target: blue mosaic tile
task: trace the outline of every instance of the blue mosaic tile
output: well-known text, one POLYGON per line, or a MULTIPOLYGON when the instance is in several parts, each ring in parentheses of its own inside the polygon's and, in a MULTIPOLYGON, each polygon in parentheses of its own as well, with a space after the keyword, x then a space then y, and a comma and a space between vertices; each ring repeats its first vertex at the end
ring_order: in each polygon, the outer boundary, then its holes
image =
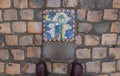
POLYGON ((74 32, 75 20, 74 22, 75 18, 75 14, 74 10, 44 10, 43 13, 43 21, 44 31, 43 29, 44 33, 44 40, 47 41, 70 41, 74 40, 74 32))

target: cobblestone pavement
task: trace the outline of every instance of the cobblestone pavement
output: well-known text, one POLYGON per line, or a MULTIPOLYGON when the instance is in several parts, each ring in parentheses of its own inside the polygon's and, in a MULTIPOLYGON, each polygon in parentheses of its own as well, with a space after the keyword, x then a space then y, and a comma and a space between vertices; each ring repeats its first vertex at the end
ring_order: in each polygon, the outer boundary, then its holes
POLYGON ((0 76, 35 76, 35 69, 36 65, 35 64, 41 60, 47 61, 46 62, 49 73, 49 76, 69 76, 71 67, 71 63, 75 60, 76 60, 83 65, 84 69, 84 76, 120 76, 120 21, 120 0, 0 0, 0 76), (70 42, 66 41, 67 42, 48 42, 43 40, 43 10, 47 10, 45 9, 50 10, 74 10, 75 12, 75 33, 74 31, 75 36, 75 40, 74 40, 70 42))

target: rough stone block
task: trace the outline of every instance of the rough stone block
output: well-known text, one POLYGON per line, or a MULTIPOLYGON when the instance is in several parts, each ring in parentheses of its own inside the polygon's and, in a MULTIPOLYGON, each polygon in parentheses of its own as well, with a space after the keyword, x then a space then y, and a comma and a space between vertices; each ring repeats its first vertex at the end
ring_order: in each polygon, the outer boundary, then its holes
POLYGON ((43 57, 47 59, 49 59, 53 61, 68 61, 74 58, 74 43, 70 42, 44 42, 43 45, 43 57))
POLYGON ((39 47, 28 47, 27 50, 27 57, 33 57, 40 58, 41 56, 41 48, 39 47))
POLYGON ((87 11, 86 9, 78 9, 77 12, 77 19, 81 21, 86 19, 87 11))
POLYGON ((35 35, 34 40, 36 45, 38 46, 42 45, 42 36, 40 35, 35 35))
POLYGON ((26 31, 26 22, 13 22, 12 24, 12 28, 13 32, 18 33, 25 33, 26 31))
POLYGON ((88 11, 87 17, 87 21, 92 22, 100 22, 102 19, 102 15, 103 15, 102 11, 88 11))
POLYGON ((102 65, 102 73, 110 73, 115 71, 115 62, 103 62, 102 65))
POLYGON ((104 9, 104 13, 103 18, 104 20, 108 20, 113 21, 118 19, 118 10, 116 9, 104 9))
POLYGON ((9 58, 9 54, 8 49, 0 49, 0 59, 3 60, 8 60, 9 58))
POLYGON ((6 9, 8 10, 4 10, 4 20, 7 21, 17 20, 17 10, 15 9, 6 9))
POLYGON ((10 8, 11 6, 11 0, 0 0, 0 8, 10 8))
POLYGON ((92 57, 97 59, 102 58, 106 58, 107 56, 107 48, 103 47, 95 47, 94 49, 93 47, 92 53, 92 57))
POLYGON ((36 69, 36 65, 33 63, 24 63, 21 69, 21 71, 28 73, 35 73, 36 69))
POLYGON ((96 73, 100 72, 100 62, 98 61, 93 61, 91 62, 87 62, 86 64, 86 68, 87 72, 96 72, 96 73), (94 68, 93 69, 93 67, 94 67, 94 68))
POLYGON ((117 35, 115 34, 103 34, 102 37, 102 44, 105 45, 112 45, 116 44, 117 35))
POLYGON ((0 48, 3 47, 4 47, 4 38, 5 40, 4 36, 0 36, 0 48))
POLYGON ((24 58, 24 50, 18 49, 12 49, 12 53, 14 60, 24 60, 25 56, 24 58))
POLYGON ((74 7, 78 6, 78 0, 63 0, 63 6, 66 7, 74 7))
POLYGON ((42 33, 42 23, 40 22, 29 22, 28 25, 28 33, 42 33))
POLYGON ((86 9, 91 9, 95 8, 95 0, 79 0, 80 4, 80 6, 83 10, 83 8, 86 9))
POLYGON ((2 15, 2 10, 0 10, 0 21, 2 21, 3 20, 2 15))
POLYGON ((117 70, 119 70, 120 72, 120 60, 118 60, 117 63, 117 70))
POLYGON ((111 32, 113 32, 120 33, 120 22, 113 22, 111 28, 111 32))
POLYGON ((67 73, 67 69, 68 65, 64 63, 54 63, 53 66, 53 73, 67 74, 65 73, 67 73))
POLYGON ((118 46, 120 46, 120 36, 118 36, 117 43, 118 46))
POLYGON ((112 6, 112 0, 107 0, 107 3, 106 0, 96 0, 96 4, 98 8, 103 8, 101 9, 106 8, 111 8, 112 6))
POLYGON ((29 0, 29 7, 32 8, 42 8, 44 5, 44 0, 29 0))
POLYGON ((26 9, 24 10, 20 10, 20 14, 21 20, 32 20, 34 15, 34 13, 32 9, 26 9))
POLYGON ((91 32, 92 28, 93 28, 91 24, 89 23, 79 23, 78 26, 78 31, 81 32, 87 33, 91 32))
POLYGON ((113 0, 113 8, 120 8, 120 0, 113 0))
POLYGON ((4 71, 4 69, 5 63, 1 62, 0 63, 0 73, 3 73, 4 71))
POLYGON ((28 6, 28 0, 14 0, 14 7, 17 8, 27 8, 28 6))
POLYGON ((0 33, 8 34, 12 32, 11 31, 10 23, 0 23, 0 33))
POLYGON ((14 63, 9 63, 7 64, 6 65, 6 73, 9 74, 15 75, 16 74, 20 74, 20 64, 14 63))
POLYGON ((99 36, 95 35, 85 35, 85 40, 84 44, 87 46, 95 46, 99 44, 99 40, 100 40, 99 36))
POLYGON ((77 49, 76 52, 76 58, 81 59, 87 59, 91 57, 90 55, 92 54, 90 52, 92 51, 89 49, 85 48, 83 49, 77 49))
POLYGON ((61 0, 47 0, 46 3, 46 7, 60 7, 61 5, 61 0))
POLYGON ((110 27, 110 23, 104 22, 106 23, 97 23, 94 25, 93 26, 93 31, 99 34, 104 33, 108 31, 109 31, 110 27))
POLYGON ((50 62, 46 62, 48 72, 52 72, 52 63, 50 62))
POLYGON ((19 45, 24 46, 33 45, 33 36, 31 35, 27 35, 29 36, 25 35, 27 36, 23 35, 19 37, 19 45))
POLYGON ((13 46, 13 45, 17 46, 18 44, 18 36, 16 35, 6 35, 5 37, 5 41, 7 45, 13 46))
POLYGON ((120 55, 119 54, 120 52, 120 48, 110 48, 109 51, 109 56, 112 56, 116 59, 120 59, 120 55))
POLYGON ((75 36, 75 41, 76 45, 81 45, 82 44, 82 40, 83 40, 81 36, 80 35, 76 35, 78 36, 75 36))
POLYGON ((111 73, 111 76, 119 76, 120 74, 120 72, 116 72, 118 73, 111 73))

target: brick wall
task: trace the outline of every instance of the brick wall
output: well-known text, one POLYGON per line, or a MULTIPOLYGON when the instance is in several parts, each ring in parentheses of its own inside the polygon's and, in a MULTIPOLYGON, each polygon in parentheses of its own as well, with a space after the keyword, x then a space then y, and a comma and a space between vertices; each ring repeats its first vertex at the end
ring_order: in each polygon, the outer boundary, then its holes
POLYGON ((36 65, 35 64, 41 60, 47 61, 46 62, 49 72, 49 76, 69 76, 70 72, 71 64, 71 62, 76 59, 79 62, 83 64, 84 70, 84 76, 119 76, 120 74, 120 21, 120 0, 0 0, 0 76, 35 76, 35 69, 36 65), (73 60, 69 62, 68 61, 64 62, 52 61, 43 57, 43 44, 44 42, 42 38, 43 38, 42 31, 42 10, 47 9, 61 9, 59 8, 66 9, 70 9, 75 10, 76 14, 76 30, 75 43, 74 58, 73 60))

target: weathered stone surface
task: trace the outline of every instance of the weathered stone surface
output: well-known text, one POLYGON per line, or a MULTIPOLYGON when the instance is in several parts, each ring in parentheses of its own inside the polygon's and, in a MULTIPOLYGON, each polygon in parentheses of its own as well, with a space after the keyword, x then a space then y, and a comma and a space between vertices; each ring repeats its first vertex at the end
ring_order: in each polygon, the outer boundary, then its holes
POLYGON ((13 46, 14 45, 18 45, 18 36, 16 35, 6 35, 5 37, 5 41, 7 45, 13 46))
POLYGON ((4 72, 5 63, 1 62, 0 63, 0 73, 3 72, 4 72))
POLYGON ((112 45, 116 44, 117 35, 115 34, 103 34, 102 37, 102 44, 105 45, 112 45))
POLYGON ((70 42, 44 42, 43 45, 43 57, 54 61, 54 60, 61 61, 66 61, 70 60, 74 58, 74 43, 70 42))
POLYGON ((104 33, 108 31, 109 31, 110 27, 110 23, 105 23, 107 22, 103 23, 98 23, 93 26, 94 33, 95 32, 99 34, 104 33))
POLYGON ((94 49, 93 47, 92 56, 92 57, 97 59, 102 58, 106 58, 107 56, 107 48, 103 47, 95 47, 94 49))
POLYGON ((77 19, 81 21, 81 20, 85 20, 86 19, 87 11, 86 9, 78 9, 77 12, 77 19))
POLYGON ((81 36, 80 35, 76 35, 78 36, 75 36, 75 41, 76 45, 81 45, 82 44, 82 40, 83 40, 81 36))
POLYGON ((23 35, 19 37, 19 45, 24 46, 33 45, 33 36, 31 35, 26 36, 28 35, 23 35))
POLYGON ((102 19, 102 15, 103 15, 102 11, 88 11, 87 17, 87 21, 92 22, 100 22, 102 19))
POLYGON ((14 0, 14 7, 17 8, 27 8, 28 6, 28 0, 14 0))
POLYGON ((120 33, 120 22, 114 22, 113 24, 112 22, 111 31, 111 32, 115 32, 120 33))
POLYGON ((4 47, 4 36, 0 36, 0 48, 3 47, 4 47))
POLYGON ((0 8, 10 8, 11 6, 11 0, 0 0, 0 8))
POLYGON ((118 36, 117 43, 118 46, 120 46, 120 36, 118 36))
POLYGON ((96 4, 98 8, 111 8, 112 6, 112 0, 107 0, 107 3, 106 0, 96 0, 96 4))
POLYGON ((41 56, 41 48, 39 47, 28 47, 27 50, 27 57, 33 57, 40 58, 41 56))
POLYGON ((0 58, 1 60, 5 60, 9 59, 9 54, 8 49, 0 49, 0 58))
POLYGON ((120 72, 120 60, 118 60, 117 63, 117 70, 119 70, 120 72))
POLYGON ((25 33, 26 31, 26 22, 13 22, 12 24, 12 28, 13 32, 18 33, 25 33))
POLYGON ((98 72, 96 73, 100 72, 100 62, 98 61, 90 61, 92 62, 87 62, 86 64, 86 68, 87 72, 98 72), (94 68, 93 69, 93 67, 94 67, 94 68))
POLYGON ((111 73, 111 76, 119 76, 120 74, 120 72, 116 73, 111 73))
POLYGON ((81 8, 87 9, 91 9, 95 8, 95 0, 79 0, 81 8))
POLYGON ((113 8, 120 8, 120 0, 113 0, 113 8))
POLYGON ((86 48, 82 49, 77 49, 76 52, 76 58, 81 59, 86 59, 90 58, 91 54, 91 52, 90 54, 91 50, 86 48))
POLYGON ((17 20, 17 10, 15 9, 6 9, 8 10, 4 10, 4 20, 6 21, 17 20))
POLYGON ((93 28, 91 24, 89 23, 79 23, 78 26, 78 31, 81 32, 87 33, 91 32, 92 28, 93 28))
POLYGON ((96 75, 99 76, 110 76, 107 74, 103 74, 101 75, 96 75))
POLYGON ((0 21, 2 21, 3 20, 2 15, 2 10, 0 10, 0 21))
POLYGON ((118 10, 116 9, 104 9, 104 14, 103 18, 104 20, 108 20, 113 21, 118 19, 118 10))
POLYGON ((26 9, 24 10, 20 10, 20 14, 21 20, 32 20, 34 15, 34 13, 32 9, 26 9))
POLYGON ((40 22, 29 22, 28 25, 28 33, 42 33, 42 23, 40 22))
POLYGON ((4 33, 7 34, 11 33, 10 23, 0 23, 0 33, 4 33))
POLYGON ((24 63, 21 69, 21 71, 28 73, 35 73, 36 69, 36 65, 33 63, 24 63))
POLYGON ((40 35, 35 35, 35 36, 34 40, 36 45, 38 46, 42 45, 42 36, 40 35))
POLYGON ((12 53, 14 60, 24 60, 25 56, 24 58, 24 50, 18 49, 12 49, 12 53))
POLYGON ((36 17, 38 21, 42 20, 42 10, 37 10, 35 16, 36 14, 36 17))
POLYGON ((50 62, 46 62, 48 72, 52 72, 52 63, 50 62))
POLYGON ((9 74, 15 75, 16 74, 20 74, 20 64, 14 63, 9 63, 7 64, 6 65, 6 73, 9 74))
POLYGON ((44 0, 29 0, 29 7, 32 8, 40 8, 44 6, 44 0))
POLYGON ((120 48, 110 48, 109 51, 109 56, 112 56, 116 59, 120 59, 120 55, 119 54, 120 52, 120 48))
POLYGON ((95 35, 85 35, 85 40, 84 44, 87 46, 95 46, 99 44, 99 40, 100 40, 99 36, 95 35))
POLYGON ((78 0, 63 0, 63 6, 66 7, 74 7, 78 6, 78 0))
POLYGON ((115 71, 115 62, 103 62, 102 65, 102 73, 110 73, 114 71, 115 71))
POLYGON ((55 73, 66 74, 67 72, 67 67, 68 65, 64 63, 54 63, 53 66, 53 73, 55 73))
POLYGON ((60 7, 61 5, 61 0, 47 0, 46 5, 46 7, 60 7))

